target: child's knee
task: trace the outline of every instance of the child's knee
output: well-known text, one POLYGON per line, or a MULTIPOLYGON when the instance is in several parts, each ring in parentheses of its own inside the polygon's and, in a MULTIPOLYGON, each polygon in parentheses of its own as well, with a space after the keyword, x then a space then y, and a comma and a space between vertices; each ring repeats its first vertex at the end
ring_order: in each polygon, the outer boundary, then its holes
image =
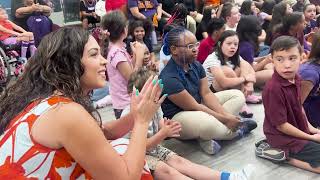
POLYGON ((233 69, 227 66, 222 66, 222 70, 226 77, 237 77, 237 76, 233 69))
POLYGON ((182 157, 175 154, 173 155, 169 158, 167 162, 172 166, 179 165, 184 165, 188 163, 188 160, 182 157))
POLYGON ((173 177, 179 174, 179 172, 175 169, 171 167, 165 163, 161 161, 159 161, 156 167, 154 174, 155 177, 159 176, 160 177, 173 177))

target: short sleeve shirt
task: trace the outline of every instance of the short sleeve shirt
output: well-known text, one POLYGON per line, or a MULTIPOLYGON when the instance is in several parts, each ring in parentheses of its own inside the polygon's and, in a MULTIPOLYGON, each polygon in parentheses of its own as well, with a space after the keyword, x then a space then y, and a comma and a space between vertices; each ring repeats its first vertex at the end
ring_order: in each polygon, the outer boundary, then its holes
MULTIPOLYGON (((156 15, 157 10, 158 2, 157 0, 144 0, 146 1, 140 0, 128 0, 128 8, 138 7, 140 13, 141 13, 147 17, 148 18, 152 18, 155 13, 156 15)), ((134 18, 129 9, 129 17, 129 18, 133 19, 134 18)))
POLYGON ((85 11, 86 13, 90 13, 95 12, 95 9, 96 1, 94 1, 96 0, 92 1, 92 3, 85 3, 84 1, 80 1, 80 11, 85 11))
POLYGON ((118 64, 124 62, 128 62, 130 66, 134 67, 133 66, 132 61, 130 56, 127 52, 125 48, 125 45, 122 47, 115 46, 115 45, 111 43, 110 45, 108 54, 107 59, 109 62, 107 66, 107 71, 110 83, 110 93, 112 100, 113 108, 116 109, 123 109, 128 105, 130 104, 130 97, 128 93, 127 88, 128 81, 125 79, 117 68, 118 64))
POLYGON ((319 109, 320 105, 320 65, 316 63, 308 63, 300 65, 299 73, 301 76, 302 80, 308 81, 312 82, 312 83, 314 87, 313 88, 304 102, 303 106, 305 110, 309 121, 312 125, 316 127, 320 127, 320 113, 319 109))
MULTIPOLYGON (((200 104, 202 100, 199 90, 200 84, 200 80, 206 77, 205 71, 202 66, 198 61, 194 61, 193 63, 189 64, 189 68, 188 72, 185 72, 182 67, 181 67, 171 58, 165 68, 161 71, 160 76, 161 80, 162 79, 164 86, 163 90, 163 94, 168 94, 168 96, 179 93, 185 90, 200 104)), ((161 106, 164 116, 168 118, 172 118, 176 114, 184 110, 178 106, 171 101, 167 97, 161 106)))
POLYGON ((199 48, 197 60, 202 64, 205 61, 209 54, 211 54, 213 52, 215 44, 215 42, 211 37, 207 37, 207 38, 201 41, 199 48))
POLYGON ((264 108, 265 110, 265 117, 263 126, 263 130, 268 142, 272 147, 281 149, 285 151, 288 156, 290 151, 290 153, 298 153, 307 144, 308 140, 301 139, 291 136, 285 134, 281 132, 276 127, 285 123, 289 123, 293 126, 308 134, 310 133, 308 128, 307 121, 302 111, 301 98, 301 82, 300 77, 296 76, 294 84, 283 78, 275 71, 271 79, 267 83, 262 94, 264 108))
MULTIPOLYGON (((220 67, 222 66, 221 62, 218 57, 216 53, 217 52, 213 52, 207 57, 203 64, 203 67, 205 71, 207 79, 208 79, 208 85, 211 86, 215 80, 215 79, 212 73, 211 72, 210 68, 213 67, 220 67)), ((226 65, 231 68, 234 69, 235 66, 229 62, 226 62, 226 65)), ((241 58, 240 59, 241 61, 241 58)))
POLYGON ((254 62, 254 58, 255 54, 254 51, 254 47, 251 43, 247 41, 242 41, 244 42, 240 42, 239 47, 239 53, 241 57, 249 63, 252 64, 254 62))

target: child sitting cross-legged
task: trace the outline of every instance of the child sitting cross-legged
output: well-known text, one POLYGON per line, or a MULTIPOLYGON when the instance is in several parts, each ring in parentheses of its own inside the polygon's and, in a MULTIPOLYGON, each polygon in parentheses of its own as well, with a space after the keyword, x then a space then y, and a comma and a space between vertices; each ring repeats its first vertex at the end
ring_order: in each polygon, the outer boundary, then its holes
MULTIPOLYGON (((215 180, 245 180, 249 179, 254 169, 252 165, 248 165, 243 169, 241 171, 232 173, 228 172, 220 172, 201 165, 196 164, 178 155, 177 154, 161 145, 161 142, 165 139, 169 137, 180 137, 179 132, 181 131, 181 127, 180 123, 176 121, 163 118, 163 114, 160 107, 158 111, 154 116, 152 120, 149 125, 147 145, 147 153, 146 157, 149 168, 153 171, 153 175, 155 179, 183 179, 188 180, 192 179, 215 180)), ((149 70, 146 68, 141 68, 136 71, 130 76, 128 84, 129 95, 134 87, 139 90, 140 90, 150 76, 155 74, 154 72, 149 70)), ((121 115, 124 116, 130 112, 130 107, 126 107, 121 115)), ((152 83, 159 83, 160 87, 163 88, 162 80, 161 79, 157 82, 152 83)))
POLYGON ((288 160, 288 163, 299 168, 318 173, 320 173, 320 130, 313 127, 308 121, 303 108, 301 98, 301 78, 297 75, 302 56, 303 50, 299 42, 296 38, 288 36, 281 36, 272 43, 271 50, 272 61, 275 68, 275 71, 270 81, 267 82, 262 95, 265 112, 265 118, 263 128, 265 134, 268 142, 272 148, 277 148, 284 151, 288 160))

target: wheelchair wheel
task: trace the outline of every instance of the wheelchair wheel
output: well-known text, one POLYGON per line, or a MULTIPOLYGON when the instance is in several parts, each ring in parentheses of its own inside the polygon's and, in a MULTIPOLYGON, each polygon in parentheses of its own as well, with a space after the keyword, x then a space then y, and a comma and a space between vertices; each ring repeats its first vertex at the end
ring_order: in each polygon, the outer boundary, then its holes
POLYGON ((5 88, 10 81, 11 77, 11 68, 8 62, 8 58, 3 50, 3 49, 0 48, 0 88, 5 88))

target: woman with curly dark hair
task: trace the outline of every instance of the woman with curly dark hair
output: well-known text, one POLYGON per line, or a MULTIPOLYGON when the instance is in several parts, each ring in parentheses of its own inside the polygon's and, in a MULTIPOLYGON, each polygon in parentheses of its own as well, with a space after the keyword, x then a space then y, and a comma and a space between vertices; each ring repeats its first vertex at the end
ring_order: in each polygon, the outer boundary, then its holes
POLYGON ((152 179, 148 169, 143 168, 146 148, 146 137, 149 121, 159 107, 164 98, 159 98, 161 90, 156 77, 148 80, 147 84, 140 93, 134 89, 136 92, 131 101, 132 108, 130 114, 116 121, 102 124, 99 115, 92 105, 89 99, 90 92, 94 89, 103 87, 105 83, 105 73, 107 61, 102 57, 100 47, 93 37, 84 29, 67 27, 58 30, 46 36, 41 42, 35 55, 29 60, 23 75, 11 86, 5 92, 0 98, 0 159, 5 160, 0 162, 0 179, 24 179, 28 178, 55 179, 62 177, 69 179, 76 179, 80 177, 87 179, 103 179, 107 177, 111 179, 152 179), (131 129, 133 134, 129 147, 127 141, 118 138, 125 134, 131 129), (126 152, 121 156, 117 152, 126 152), (120 143, 125 146, 116 146, 120 143))

